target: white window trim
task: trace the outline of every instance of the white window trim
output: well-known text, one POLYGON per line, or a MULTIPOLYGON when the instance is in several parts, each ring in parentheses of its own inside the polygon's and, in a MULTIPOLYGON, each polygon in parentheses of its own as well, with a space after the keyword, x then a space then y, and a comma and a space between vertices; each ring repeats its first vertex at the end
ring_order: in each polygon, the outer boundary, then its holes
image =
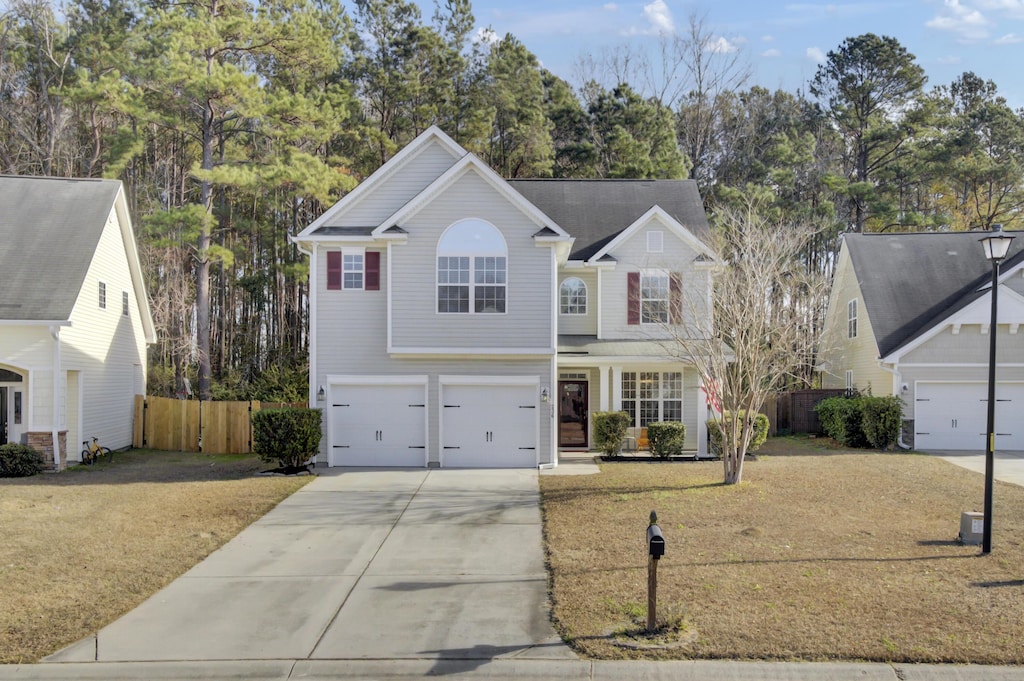
POLYGON ((626 411, 625 406, 627 402, 632 402, 634 406, 633 414, 636 425, 630 427, 640 427, 640 402, 645 401, 655 401, 654 397, 646 399, 640 397, 640 375, 644 373, 654 373, 658 375, 658 395, 656 399, 658 406, 658 416, 653 422, 660 422, 665 420, 665 401, 678 401, 680 405, 680 418, 678 422, 683 423, 685 418, 685 396, 686 388, 685 384, 686 378, 684 371, 640 370, 623 371, 619 392, 621 410, 626 411), (680 374, 680 394, 678 398, 666 396, 666 374, 680 374), (635 395, 631 397, 626 397, 625 393, 626 377, 629 373, 634 375, 635 395))
POLYGON ((845 372, 846 390, 852 390, 854 386, 853 374, 853 370, 846 370, 845 372))
POLYGON ((342 266, 341 273, 341 290, 365 290, 366 276, 366 260, 365 247, 350 247, 341 249, 342 266), (358 270, 347 270, 345 260, 349 256, 359 256, 361 265, 358 271, 361 276, 359 286, 353 286, 347 285, 345 273, 354 272, 358 270))
POLYGON ((588 287, 585 281, 578 277, 572 276, 563 280, 559 287, 558 293, 559 299, 559 314, 566 316, 587 316, 589 307, 589 292, 588 287), (581 312, 566 312, 563 306, 562 291, 564 286, 569 282, 574 280, 577 281, 582 285, 583 295, 583 303, 581 312))
POLYGON ((671 273, 666 270, 658 269, 640 270, 639 287, 639 301, 640 325, 645 326, 658 326, 668 324, 670 320, 671 294, 671 273), (655 277, 664 278, 666 282, 666 297, 663 299, 644 299, 644 277, 655 277), (645 300, 655 301, 664 300, 664 306, 665 320, 645 321, 644 316, 644 306, 645 300))
POLYGON ((107 309, 107 290, 106 283, 102 281, 98 281, 98 305, 99 309, 107 309))
MULTIPOLYGON (((435 267, 434 284, 434 306, 435 314, 444 316, 453 315, 507 315, 510 305, 511 282, 509 250, 504 234, 494 225, 489 221, 478 218, 466 218, 451 224, 439 238, 435 250, 434 263, 435 267), (449 286, 453 284, 442 284, 438 281, 440 269, 439 264, 440 257, 469 257, 469 283, 464 285, 469 288, 469 307, 467 312, 444 312, 440 311, 439 289, 442 285, 449 286), (461 249, 450 249, 443 253, 440 248, 449 230, 456 226, 469 221, 479 222, 488 225, 502 239, 503 253, 479 251, 467 248, 461 249), (486 258, 488 257, 500 257, 505 259, 505 282, 501 284, 479 284, 475 283, 476 267, 476 258, 486 258), (505 296, 504 310, 500 312, 475 312, 475 291, 477 286, 499 286, 504 288, 505 296)), ((460 286, 464 284, 454 284, 460 286)))
POLYGON ((854 339, 858 337, 859 330, 858 320, 859 312, 858 307, 858 302, 856 298, 848 301, 848 322, 847 335, 849 339, 854 339))

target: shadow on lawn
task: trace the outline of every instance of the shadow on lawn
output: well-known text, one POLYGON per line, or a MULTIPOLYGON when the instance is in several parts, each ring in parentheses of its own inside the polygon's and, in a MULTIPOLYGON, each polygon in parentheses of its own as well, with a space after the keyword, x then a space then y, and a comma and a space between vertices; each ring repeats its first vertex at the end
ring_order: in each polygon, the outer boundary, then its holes
POLYGON ((564 502, 595 495, 611 497, 617 495, 642 495, 660 492, 675 492, 680 493, 707 489, 733 487, 722 482, 709 483, 653 486, 613 487, 602 486, 588 487, 574 487, 569 489, 547 490, 541 489, 541 502, 564 502))

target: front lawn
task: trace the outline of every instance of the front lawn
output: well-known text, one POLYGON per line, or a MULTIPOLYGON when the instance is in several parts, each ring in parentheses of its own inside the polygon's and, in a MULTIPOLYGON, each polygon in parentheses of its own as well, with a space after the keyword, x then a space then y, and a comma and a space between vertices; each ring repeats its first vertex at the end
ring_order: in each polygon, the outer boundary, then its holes
POLYGON ((601 475, 540 477, 556 628, 582 654, 598 658, 703 658, 960 662, 999 664, 1024 664, 1024 488, 996 482, 992 554, 982 558, 977 547, 956 544, 961 511, 982 509, 983 477, 926 455, 819 451, 813 443, 789 442, 791 457, 779 441, 769 450, 777 453, 745 463, 743 485, 722 486, 722 463, 666 464, 603 464, 601 475), (659 620, 677 623, 682 633, 670 637, 675 647, 641 649, 622 647, 623 633, 641 631, 646 611, 647 567, 645 532, 650 510, 657 510, 668 548, 659 566, 659 620))
POLYGON ((132 452, 115 452, 113 464, 104 459, 94 466, 79 466, 60 474, 44 474, 24 479, 0 479, 0 663, 33 662, 93 632, 127 612, 209 554, 313 478, 256 478, 252 473, 269 467, 252 456, 217 456, 137 450, 132 452))

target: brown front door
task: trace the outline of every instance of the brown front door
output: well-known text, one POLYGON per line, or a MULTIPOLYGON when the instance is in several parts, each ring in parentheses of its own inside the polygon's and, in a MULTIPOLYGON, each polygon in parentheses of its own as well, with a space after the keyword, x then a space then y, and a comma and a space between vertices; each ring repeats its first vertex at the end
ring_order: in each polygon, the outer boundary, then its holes
POLYGON ((588 381, 559 381, 559 447, 588 447, 588 381))

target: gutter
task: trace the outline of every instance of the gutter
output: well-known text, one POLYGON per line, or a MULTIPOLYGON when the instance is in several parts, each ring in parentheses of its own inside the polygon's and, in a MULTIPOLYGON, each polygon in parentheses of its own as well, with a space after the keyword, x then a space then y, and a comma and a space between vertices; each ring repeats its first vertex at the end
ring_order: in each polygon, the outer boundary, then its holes
MULTIPOLYGON (((890 368, 886 363, 879 359, 879 367, 893 375, 894 379, 894 386, 898 384, 901 378, 901 374, 894 368, 890 368)), ((902 424, 897 440, 897 446, 904 451, 909 451, 913 449, 902 440, 903 433, 902 424)), ((894 388, 893 392, 894 396, 900 396, 898 392, 894 388)))

